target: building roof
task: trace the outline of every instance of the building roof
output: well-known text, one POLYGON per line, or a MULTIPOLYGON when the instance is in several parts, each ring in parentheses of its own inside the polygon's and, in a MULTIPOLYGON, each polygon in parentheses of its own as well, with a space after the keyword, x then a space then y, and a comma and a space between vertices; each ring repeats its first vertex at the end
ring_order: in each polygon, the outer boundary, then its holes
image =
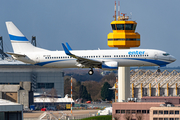
MULTIPOLYGON (((40 97, 34 97, 34 103, 52 103, 54 100, 54 103, 70 103, 71 102, 71 98, 69 98, 66 96, 63 98, 52 98, 48 97, 44 98, 40 97)), ((73 98, 72 101, 73 102, 74 102, 73 98)))
POLYGON ((16 92, 20 89, 20 85, 0 85, 0 91, 3 92, 16 92))
POLYGON ((0 111, 22 111, 23 109, 23 105, 21 105, 21 104, 9 101, 8 100, 0 99, 0 111))

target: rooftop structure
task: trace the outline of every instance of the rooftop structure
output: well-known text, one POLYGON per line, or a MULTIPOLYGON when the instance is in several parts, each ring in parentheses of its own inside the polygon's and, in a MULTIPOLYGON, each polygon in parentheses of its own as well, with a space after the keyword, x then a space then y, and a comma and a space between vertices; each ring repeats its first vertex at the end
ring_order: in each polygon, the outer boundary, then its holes
POLYGON ((11 102, 7 100, 0 99, 0 118, 3 120, 11 120, 15 118, 17 119, 15 120, 22 120, 23 118, 23 105, 22 105, 18 103, 11 102))

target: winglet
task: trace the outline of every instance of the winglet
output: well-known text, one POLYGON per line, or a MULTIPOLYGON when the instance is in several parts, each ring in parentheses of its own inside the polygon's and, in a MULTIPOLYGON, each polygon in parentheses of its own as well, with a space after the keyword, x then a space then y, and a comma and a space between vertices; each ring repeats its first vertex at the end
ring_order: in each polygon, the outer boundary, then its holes
POLYGON ((66 45, 69 51, 73 51, 72 50, 68 43, 66 41, 66 45))
POLYGON ((68 55, 72 55, 65 45, 64 44, 63 42, 62 44, 63 48, 66 54, 68 55))

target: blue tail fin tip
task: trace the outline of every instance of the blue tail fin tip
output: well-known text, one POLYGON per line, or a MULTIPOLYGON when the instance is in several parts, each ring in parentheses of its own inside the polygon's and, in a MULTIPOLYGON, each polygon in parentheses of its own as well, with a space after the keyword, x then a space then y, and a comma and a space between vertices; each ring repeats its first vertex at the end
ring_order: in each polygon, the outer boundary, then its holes
POLYGON ((72 49, 66 41, 66 45, 69 51, 72 51, 72 49))
POLYGON ((63 48, 66 54, 68 55, 72 55, 64 44, 63 42, 62 44, 63 48))

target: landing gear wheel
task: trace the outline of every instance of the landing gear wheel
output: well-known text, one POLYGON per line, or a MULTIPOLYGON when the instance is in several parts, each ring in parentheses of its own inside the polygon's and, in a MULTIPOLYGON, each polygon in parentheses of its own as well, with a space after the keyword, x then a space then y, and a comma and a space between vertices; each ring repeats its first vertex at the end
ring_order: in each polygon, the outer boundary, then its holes
POLYGON ((90 75, 91 75, 95 72, 93 70, 89 70, 88 73, 90 75))
POLYGON ((158 67, 157 72, 161 72, 160 67, 158 67))

